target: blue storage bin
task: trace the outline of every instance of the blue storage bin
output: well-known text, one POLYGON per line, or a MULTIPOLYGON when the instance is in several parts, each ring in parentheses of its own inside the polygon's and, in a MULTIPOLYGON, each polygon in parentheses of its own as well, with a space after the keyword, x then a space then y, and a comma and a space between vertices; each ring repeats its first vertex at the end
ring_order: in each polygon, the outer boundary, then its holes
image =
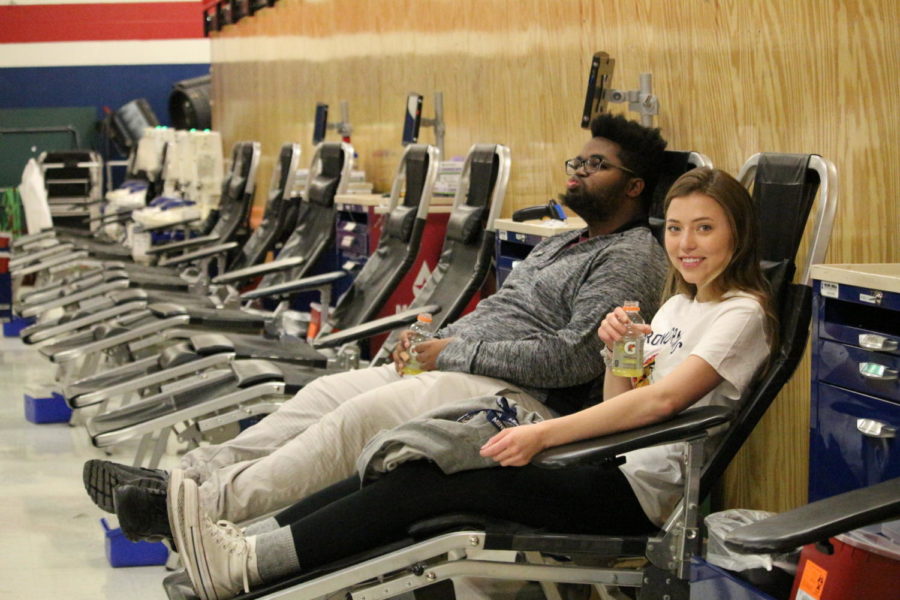
POLYGON ((115 568, 134 566, 145 566, 164 565, 167 561, 169 550, 162 542, 149 542, 145 541, 133 542, 127 539, 120 528, 111 528, 105 518, 101 518, 100 522, 104 530, 105 540, 105 552, 110 565, 115 568))
POLYGON ((57 392, 52 392, 50 396, 33 392, 25 392, 24 397, 25 415, 27 420, 33 423, 39 424, 52 423, 65 423, 69 421, 72 414, 72 410, 67 404, 63 395, 57 392))
POLYGON ((6 337, 18 337, 23 329, 34 323, 34 318, 25 318, 13 317, 10 321, 3 323, 3 335, 6 337))

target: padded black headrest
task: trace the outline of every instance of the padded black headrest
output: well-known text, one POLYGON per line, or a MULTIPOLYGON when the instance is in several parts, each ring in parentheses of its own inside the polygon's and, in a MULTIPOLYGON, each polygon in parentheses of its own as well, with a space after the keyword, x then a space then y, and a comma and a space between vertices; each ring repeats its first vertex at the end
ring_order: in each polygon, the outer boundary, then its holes
POLYGON ((819 182, 817 174, 808 168, 809 154, 783 154, 765 153, 760 156, 755 176, 753 195, 757 207, 760 226, 761 238, 766 242, 760 244, 761 260, 778 261, 795 256, 819 182))
POLYGON ((316 204, 322 206, 329 207, 334 204, 334 199, 339 180, 339 177, 333 176, 328 176, 320 174, 315 177, 308 185, 308 199, 310 203, 316 204))
POLYGON ((415 207, 419 205, 424 187, 428 168, 429 157, 425 146, 414 146, 408 150, 405 156, 405 166, 406 188, 404 203, 406 206, 415 207))
POLYGON ((489 206, 494 188, 499 167, 499 157, 495 154, 495 146, 480 146, 472 151, 469 178, 469 185, 467 193, 466 204, 470 206, 489 206))
POLYGON ((652 225, 657 218, 661 223, 665 218, 664 204, 665 198, 672 185, 681 175, 690 170, 691 166, 688 162, 691 152, 673 151, 668 150, 663 152, 661 163, 658 169, 658 176, 655 182, 648 182, 652 187, 649 214, 652 225))
POLYGON ((418 206, 396 206, 387 217, 383 230, 383 234, 400 240, 404 242, 409 241, 415 222, 418 210, 418 206))
POLYGON ((320 174, 327 177, 338 178, 342 171, 345 157, 340 143, 332 142, 322 144, 319 153, 321 164, 320 174))
POLYGON ((462 205, 455 208, 451 214, 446 229, 446 239, 457 241, 466 245, 474 243, 479 240, 484 229, 485 225, 484 221, 488 210, 482 206, 474 206, 462 205))

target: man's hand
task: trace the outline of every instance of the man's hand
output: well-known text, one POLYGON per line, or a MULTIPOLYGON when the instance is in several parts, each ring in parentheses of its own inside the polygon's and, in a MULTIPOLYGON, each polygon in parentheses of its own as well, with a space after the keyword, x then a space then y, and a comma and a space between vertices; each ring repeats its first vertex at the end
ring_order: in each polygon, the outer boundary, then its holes
POLYGON ((392 353, 391 356, 396 369, 399 374, 410 358, 409 346, 410 346, 409 336, 412 332, 409 330, 405 330, 400 333, 399 340, 392 353))
POLYGON ((398 373, 401 372, 404 367, 409 361, 413 352, 419 362, 421 370, 426 371, 433 370, 437 368, 436 364, 438 356, 443 349, 453 338, 437 339, 431 340, 417 344, 415 347, 411 347, 410 338, 411 330, 405 330, 400 334, 400 338, 391 356, 398 373))
POLYGON ((437 360, 440 353, 450 342, 454 338, 444 338, 442 339, 435 339, 419 343, 412 348, 415 353, 421 369, 426 372, 437 369, 437 360))
POLYGON ((491 438, 480 450, 481 456, 492 458, 502 466, 523 466, 529 463, 533 456, 545 448, 542 423, 517 426, 503 430, 491 438))

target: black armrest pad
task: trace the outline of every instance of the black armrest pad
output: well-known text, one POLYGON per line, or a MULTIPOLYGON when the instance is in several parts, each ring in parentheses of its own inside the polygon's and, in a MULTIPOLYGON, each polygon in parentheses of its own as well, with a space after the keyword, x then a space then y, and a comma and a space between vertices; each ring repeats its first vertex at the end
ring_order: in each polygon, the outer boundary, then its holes
POLYGON ((154 226, 146 226, 142 224, 141 227, 142 231, 147 232, 154 232, 176 227, 182 226, 197 222, 201 220, 199 216, 154 226))
POLYGON ((266 360, 250 359, 238 360, 231 363, 231 367, 237 379, 238 387, 243 388, 273 380, 278 381, 283 380, 283 373, 276 365, 266 360))
POLYGON ((164 258, 160 260, 160 266, 169 266, 201 259, 227 252, 238 246, 237 242, 229 242, 221 244, 217 244, 210 246, 205 246, 197 250, 183 254, 164 258))
POLYGON ((85 219, 85 223, 105 222, 122 221, 128 219, 132 213, 134 209, 124 209, 111 212, 108 212, 96 217, 85 219))
POLYGON ((555 469, 605 460, 635 449, 685 440, 702 433, 711 428, 727 422, 733 417, 732 411, 723 407, 704 406, 686 410, 669 420, 640 428, 551 448, 536 455, 531 462, 539 467, 555 469))
POLYGON ((214 278, 211 282, 218 284, 232 283, 243 280, 254 278, 254 277, 292 268, 305 262, 305 257, 292 257, 241 269, 230 271, 214 278))
POLYGON ((367 338, 415 322, 418 315, 425 312, 433 314, 437 314, 441 309, 440 305, 434 304, 408 309, 398 313, 377 319, 334 333, 322 336, 314 340, 312 345, 317 348, 326 348, 339 346, 347 342, 367 338))
POLYGON ((258 288, 245 293, 241 295, 241 299, 246 300, 264 297, 281 295, 296 292, 315 289, 334 282, 347 275, 347 271, 336 271, 330 273, 309 277, 264 288, 258 288))
POLYGON ((900 477, 871 486, 841 494, 812 503, 736 529, 725 540, 725 545, 739 552, 752 553, 768 553, 792 550, 801 545, 825 540, 830 537, 867 525, 900 518, 900 477))
POLYGON ((200 356, 205 356, 222 352, 234 352, 234 345, 231 340, 227 335, 216 333, 204 333, 191 336, 190 339, 191 344, 200 356))
POLYGON ((162 319, 177 316, 188 314, 187 308, 178 304, 163 302, 149 304, 147 307, 152 314, 162 319))
POLYGON ((211 244, 217 242, 220 238, 216 235, 208 235, 195 237, 188 239, 152 247, 147 252, 148 255, 155 255, 179 251, 205 244, 211 244))

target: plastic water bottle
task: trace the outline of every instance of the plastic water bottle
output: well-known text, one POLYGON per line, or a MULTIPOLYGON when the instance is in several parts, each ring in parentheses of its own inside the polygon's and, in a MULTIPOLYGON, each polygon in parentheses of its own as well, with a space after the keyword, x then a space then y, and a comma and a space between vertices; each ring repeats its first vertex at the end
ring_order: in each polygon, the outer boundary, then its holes
POLYGON ((402 373, 408 375, 413 375, 421 373, 422 369, 420 364, 413 349, 417 344, 427 341, 433 338, 434 334, 431 330, 432 322, 432 315, 428 313, 422 313, 417 316, 417 321, 411 326, 409 338, 410 343, 409 358, 402 369, 402 373))
POLYGON ((630 320, 624 336, 614 343, 613 349, 612 370, 613 375, 625 377, 639 377, 643 375, 643 352, 644 334, 632 325, 644 323, 639 311, 639 303, 635 301, 627 301, 623 307, 630 320))

